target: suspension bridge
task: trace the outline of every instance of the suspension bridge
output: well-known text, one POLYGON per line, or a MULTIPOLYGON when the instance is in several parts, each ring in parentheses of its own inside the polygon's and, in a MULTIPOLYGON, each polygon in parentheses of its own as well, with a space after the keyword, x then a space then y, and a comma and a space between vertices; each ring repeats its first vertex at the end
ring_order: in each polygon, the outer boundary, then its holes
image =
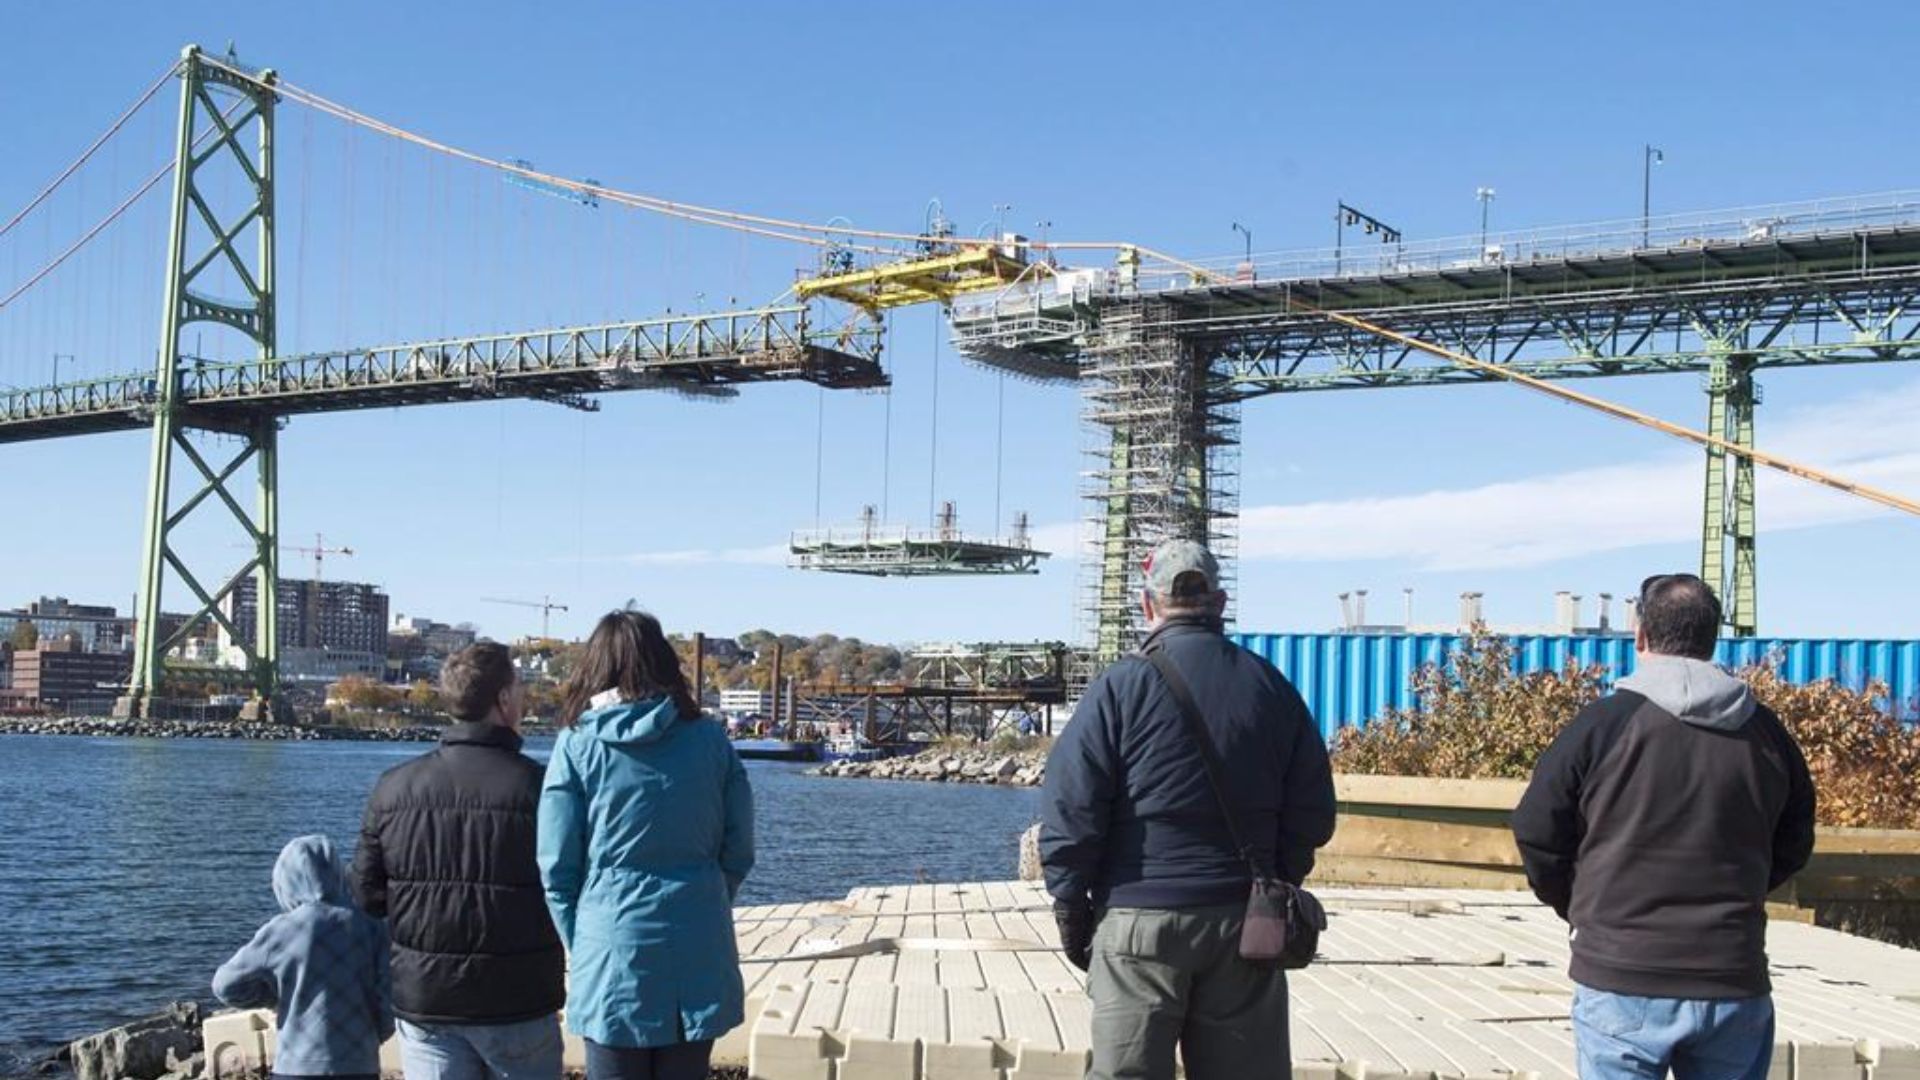
MULTIPOLYGON (((158 708, 170 650, 197 624, 211 619, 244 648, 247 678, 263 703, 277 692, 279 537, 278 433, 289 418, 314 413, 520 398, 591 412, 603 393, 649 389, 719 399, 751 384, 795 380, 828 389, 884 389, 885 313, 909 305, 940 304, 954 344, 971 362, 1028 380, 1077 386, 1102 445, 1089 476, 1094 542, 1083 609, 1097 660, 1110 659, 1139 640, 1140 560, 1155 542, 1181 534, 1232 554, 1237 491, 1235 451, 1242 402, 1270 394, 1508 381, 1703 448, 1702 575, 1721 587, 1734 634, 1757 629, 1755 469, 1771 468, 1911 514, 1920 504, 1757 449, 1755 373, 1767 368, 1895 362, 1920 358, 1920 195, 1897 194, 1434 242, 1192 263, 1127 242, 1037 241, 1011 234, 963 239, 937 220, 917 234, 818 224, 685 203, 540 171, 521 159, 494 159, 381 121, 239 61, 190 48, 95 143, 0 229, 0 239, 36 220, 46 259, 0 286, 0 317, 25 309, 37 343, 61 342, 63 319, 99 356, 55 353, 53 377, 43 385, 0 386, 0 444, 139 429, 152 432, 133 674, 120 710, 134 716, 158 708), (304 176, 298 206, 285 206, 278 110, 286 104, 428 160, 422 212, 458 233, 457 167, 563 198, 570 206, 624 209, 820 252, 815 270, 766 306, 511 332, 424 335, 397 345, 283 350, 282 317, 304 303, 305 236, 293 286, 286 289, 276 249, 289 217, 303 234, 316 186, 304 176), (97 278, 75 277, 76 257, 109 244, 108 292, 121 285, 120 239, 144 213, 166 238, 152 287, 164 297, 153 366, 123 364, 124 343, 80 326, 72 298, 98 290, 97 278), (180 105, 167 157, 97 220, 75 214, 72 243, 52 239, 54 207, 110 159, 113 198, 129 122, 177 82, 180 105), (1563 385, 1574 379, 1694 372, 1707 396, 1703 430, 1662 420, 1563 385), (251 554, 234 567, 187 543, 188 519, 211 514, 239 525, 251 554), (259 584, 257 626, 234 626, 221 602, 249 577, 259 584), (162 600, 172 583, 198 608, 183 624, 163 628, 162 600), (170 177, 169 200, 145 199, 170 177), (1097 250, 1098 265, 1068 265, 1097 250), (217 334, 212 356, 198 335, 217 334)), ((339 247, 342 305, 352 296, 352 259, 401 259, 387 230, 361 246, 350 233, 339 247)), ((456 270, 430 260, 408 286, 447 308, 456 270)))

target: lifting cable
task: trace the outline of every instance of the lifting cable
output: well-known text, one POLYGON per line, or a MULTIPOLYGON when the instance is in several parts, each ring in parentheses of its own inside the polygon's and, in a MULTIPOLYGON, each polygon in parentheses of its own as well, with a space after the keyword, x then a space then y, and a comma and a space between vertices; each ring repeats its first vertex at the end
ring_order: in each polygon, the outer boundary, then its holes
POLYGON ((932 370, 932 395, 930 429, 929 490, 929 530, 935 529, 937 522, 937 475, 938 453, 939 396, 940 348, 940 321, 938 317, 931 321, 933 329, 932 370))

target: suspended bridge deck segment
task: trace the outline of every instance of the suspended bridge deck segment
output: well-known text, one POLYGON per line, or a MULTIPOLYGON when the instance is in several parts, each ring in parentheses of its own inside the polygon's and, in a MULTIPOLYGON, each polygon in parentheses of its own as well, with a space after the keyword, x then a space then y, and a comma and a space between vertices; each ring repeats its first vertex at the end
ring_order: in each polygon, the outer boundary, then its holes
POLYGON ((933 531, 921 532, 880 526, 873 507, 867 507, 860 525, 845 529, 824 529, 796 532, 790 540, 789 563, 792 568, 882 577, 908 577, 1038 573, 1038 563, 1050 554, 1032 547, 1025 513, 1017 516, 1012 537, 983 540, 966 538, 959 530, 953 503, 944 504, 933 531))
POLYGON ((790 547, 790 566, 801 569, 883 577, 900 577, 1038 573, 1038 562, 1050 554, 1008 542, 972 540, 959 537, 943 538, 933 534, 864 537, 856 533, 807 532, 794 534, 790 547))
MULTIPOLYGON (((592 326, 431 341, 365 349, 349 349, 236 363, 186 363, 177 375, 176 404, 189 426, 220 430, 244 426, 254 418, 517 397, 544 400, 590 411, 599 408, 589 395, 626 390, 667 390, 696 398, 729 399, 741 384, 794 380, 836 389, 885 387, 889 381, 878 360, 882 343, 877 326, 828 333, 810 327, 806 306, 790 306, 592 326)), ((151 371, 0 393, 0 443, 148 427, 158 393, 151 371)))

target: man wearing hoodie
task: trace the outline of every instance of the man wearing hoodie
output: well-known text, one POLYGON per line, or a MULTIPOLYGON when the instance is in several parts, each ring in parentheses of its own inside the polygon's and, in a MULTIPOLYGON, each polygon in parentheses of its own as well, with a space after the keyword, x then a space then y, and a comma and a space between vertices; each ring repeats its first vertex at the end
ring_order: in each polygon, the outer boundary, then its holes
POLYGON ((1636 672, 1618 682, 1615 693, 1581 710, 1541 758, 1512 822, 1532 891, 1572 926, 1573 1023, 1582 1078, 1697 1076, 1764 1079, 1772 1057, 1774 1021, 1765 948, 1765 896, 1805 866, 1813 847, 1815 794, 1801 750, 1775 714, 1755 700, 1748 686, 1711 663, 1722 615, 1719 601, 1703 580, 1687 573, 1649 577, 1639 596, 1636 672))
POLYGON ((442 670, 442 692, 455 722, 446 729, 436 749, 384 773, 368 802, 355 861, 356 890, 368 914, 390 919, 394 992, 407 1080, 558 1080, 562 1066, 562 1040, 556 1013, 564 1000, 564 954, 546 908, 536 857, 536 824, 542 768, 520 752, 524 694, 506 645, 483 641, 450 657, 442 670))
POLYGON ((342 867, 331 841, 323 835, 294 838, 281 852, 272 871, 272 889, 282 910, 214 974, 212 990, 225 1003, 238 1008, 276 1007, 275 1072, 279 1076, 373 1078, 379 1074, 379 1047, 393 1032, 387 938, 380 923, 356 909, 348 895, 342 867))

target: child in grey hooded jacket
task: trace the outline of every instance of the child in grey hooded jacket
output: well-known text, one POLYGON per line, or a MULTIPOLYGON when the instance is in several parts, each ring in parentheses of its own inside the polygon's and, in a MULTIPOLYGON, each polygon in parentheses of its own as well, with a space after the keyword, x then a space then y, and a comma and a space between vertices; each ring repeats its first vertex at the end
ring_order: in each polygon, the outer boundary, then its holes
POLYGON ((330 838, 314 834, 289 841, 273 868, 272 886, 283 913, 266 922, 249 942, 215 972, 212 990, 225 1004, 243 1008, 275 1006, 278 1040, 272 1072, 281 1077, 374 1077, 380 1072, 379 1047, 394 1031, 389 970, 389 946, 384 925, 356 909, 347 890, 343 868, 330 838))

